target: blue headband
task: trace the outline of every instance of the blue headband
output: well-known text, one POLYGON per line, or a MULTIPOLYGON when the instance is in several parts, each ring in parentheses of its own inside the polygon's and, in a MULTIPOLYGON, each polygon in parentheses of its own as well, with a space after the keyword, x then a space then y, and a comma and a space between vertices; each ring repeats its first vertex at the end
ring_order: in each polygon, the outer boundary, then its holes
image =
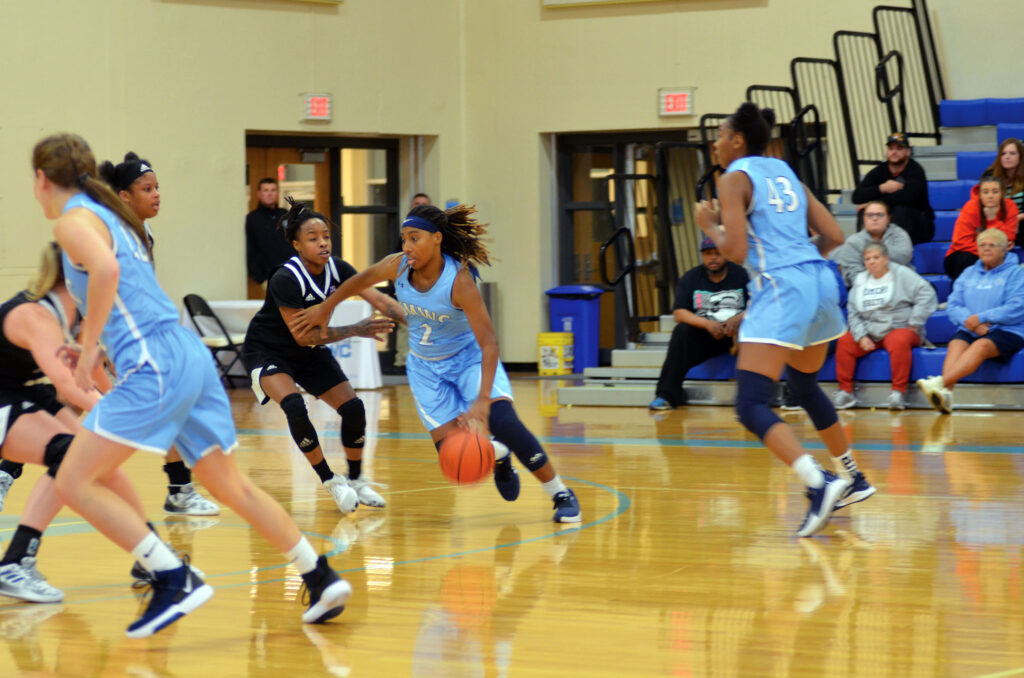
POLYGON ((405 218, 402 223, 402 227, 408 227, 415 228, 429 232, 438 232, 439 230, 437 226, 432 222, 422 217, 415 215, 410 215, 405 218))

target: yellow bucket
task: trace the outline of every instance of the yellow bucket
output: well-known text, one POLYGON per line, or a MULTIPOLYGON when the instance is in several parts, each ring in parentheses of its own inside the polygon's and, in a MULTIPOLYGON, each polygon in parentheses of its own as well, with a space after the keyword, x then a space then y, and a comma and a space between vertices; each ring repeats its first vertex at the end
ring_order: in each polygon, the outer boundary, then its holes
POLYGON ((538 334, 538 374, 543 375, 561 375, 573 373, 574 335, 570 332, 549 332, 538 334))

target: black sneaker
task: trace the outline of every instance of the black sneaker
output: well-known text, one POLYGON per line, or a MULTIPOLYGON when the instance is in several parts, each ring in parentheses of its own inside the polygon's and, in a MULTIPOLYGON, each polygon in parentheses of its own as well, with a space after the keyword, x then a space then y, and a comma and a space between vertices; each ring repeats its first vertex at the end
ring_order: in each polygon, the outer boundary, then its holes
POLYGON ((213 588, 205 584, 188 565, 183 564, 175 569, 153 573, 152 582, 153 595, 144 613, 127 628, 126 635, 132 638, 140 638, 149 637, 188 613, 193 611, 209 600, 213 594, 213 588))
POLYGON ((303 596, 303 603, 307 602, 308 596, 308 607, 301 617, 304 623, 321 623, 339 615, 344 609, 346 603, 352 592, 351 585, 339 576, 330 566, 325 556, 321 555, 317 560, 316 568, 312 571, 302 575, 304 582, 305 590, 303 596))
POLYGON ((520 481, 518 475, 511 462, 511 453, 503 458, 495 462, 494 477, 495 484, 502 498, 509 502, 514 501, 518 498, 520 491, 520 481))
POLYGON ((553 498, 554 508, 554 513, 553 520, 557 523, 576 523, 581 522, 581 513, 577 498, 571 489, 566 489, 565 491, 556 493, 553 498))

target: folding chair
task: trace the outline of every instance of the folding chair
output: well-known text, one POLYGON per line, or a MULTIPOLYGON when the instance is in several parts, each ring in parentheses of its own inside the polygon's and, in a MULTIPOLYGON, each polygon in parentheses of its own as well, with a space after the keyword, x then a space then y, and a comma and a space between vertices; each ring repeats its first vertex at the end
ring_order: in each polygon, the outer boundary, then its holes
POLYGON ((240 349, 246 334, 229 333, 204 298, 196 294, 189 294, 184 297, 184 305, 203 343, 210 349, 214 362, 227 386, 232 387, 232 380, 239 379, 248 384, 250 379, 244 375, 233 375, 229 372, 240 360, 240 349), (219 357, 222 352, 230 356, 230 361, 222 362, 219 357))

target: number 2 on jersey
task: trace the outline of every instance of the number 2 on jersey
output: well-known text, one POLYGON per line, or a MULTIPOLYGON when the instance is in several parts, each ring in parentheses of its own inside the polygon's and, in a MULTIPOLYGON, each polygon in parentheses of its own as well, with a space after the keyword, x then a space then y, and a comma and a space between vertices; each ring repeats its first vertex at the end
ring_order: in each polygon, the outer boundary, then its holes
POLYGON ((773 179, 766 177, 765 180, 768 186, 768 204, 774 206, 778 213, 785 211, 794 212, 799 206, 799 198, 796 192, 793 191, 792 185, 788 178, 782 176, 778 176, 773 179), (789 199, 788 203, 783 197, 780 197, 780 191, 783 196, 789 199), (775 190, 778 183, 779 191, 775 190))
POLYGON ((420 345, 432 345, 432 342, 428 341, 433 328, 429 324, 425 323, 423 325, 423 334, 419 342, 420 345))

